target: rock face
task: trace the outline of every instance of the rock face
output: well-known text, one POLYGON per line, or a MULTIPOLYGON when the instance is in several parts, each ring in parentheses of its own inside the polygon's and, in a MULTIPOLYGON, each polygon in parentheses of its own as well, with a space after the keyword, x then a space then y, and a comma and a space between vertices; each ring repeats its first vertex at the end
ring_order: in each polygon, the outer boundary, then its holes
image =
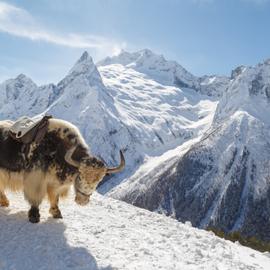
POLYGON ((171 154, 161 162, 157 162, 156 166, 144 174, 140 173, 128 180, 125 186, 116 188, 111 192, 112 196, 119 198, 141 207, 171 215, 182 221, 190 220, 195 227, 216 227, 226 232, 233 231, 240 231, 247 236, 256 236, 261 239, 270 241, 270 141, 270 120, 268 116, 270 112, 269 101, 270 69, 269 60, 254 67, 246 68, 234 74, 234 78, 218 105, 211 128, 200 139, 184 150, 171 154))
POLYGON ((220 98, 226 91, 231 79, 225 76, 220 76, 214 75, 212 76, 204 76, 199 78, 199 82, 200 86, 199 90, 201 93, 206 95, 220 98))

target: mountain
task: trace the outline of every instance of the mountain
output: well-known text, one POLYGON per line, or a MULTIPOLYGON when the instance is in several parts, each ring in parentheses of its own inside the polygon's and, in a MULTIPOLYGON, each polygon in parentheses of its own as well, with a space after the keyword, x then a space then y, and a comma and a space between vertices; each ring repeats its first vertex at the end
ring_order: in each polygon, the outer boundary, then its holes
POLYGON ((232 72, 233 79, 218 104, 211 127, 204 135, 179 147, 172 151, 163 155, 151 166, 144 164, 130 179, 110 192, 112 196, 129 202, 138 206, 170 215, 181 221, 190 220, 194 226, 203 228, 210 227, 218 228, 226 232, 239 231, 246 236, 255 236, 265 241, 270 241, 270 168, 269 164, 270 156, 270 121, 268 116, 270 112, 270 61, 268 60, 254 67, 242 67, 232 72))
POLYGON ((23 115, 34 115, 39 113, 43 111, 47 108, 51 93, 54 91, 55 86, 52 84, 40 87, 39 87, 29 78, 23 74, 21 74, 14 79, 10 79, 0 84, 0 114, 2 119, 6 118, 11 119, 15 119, 23 115))
MULTIPOLYGON (((70 121, 78 126, 91 149, 92 153, 102 158, 108 165, 112 166, 118 163, 119 156, 119 149, 123 149, 127 162, 126 170, 108 181, 102 188, 103 194, 128 176, 132 175, 145 160, 154 156, 158 156, 192 138, 196 137, 209 126, 216 107, 217 99, 204 95, 193 89, 179 88, 175 86, 161 84, 153 78, 130 67, 120 64, 102 65, 100 62, 97 68, 92 59, 85 51, 69 72, 58 84, 39 87, 25 76, 9 80, 0 85, 0 95, 3 105, 1 111, 1 118, 15 119, 22 115, 32 116, 36 114, 45 113, 70 121), (13 104, 17 105, 15 111, 13 104), (6 99, 7 93, 10 97, 6 99), (15 95, 11 95, 14 91, 15 95)), ((155 54, 145 49, 144 58, 156 58, 155 54)), ((161 59, 166 64, 165 58, 156 56, 161 59)), ((157 68, 158 73, 160 63, 158 61, 157 68)), ((142 52, 134 53, 142 55, 142 52)))
POLYGON ((72 122, 79 127, 93 154, 99 156, 111 167, 119 162, 119 149, 123 149, 127 164, 124 172, 107 178, 99 188, 99 192, 153 211, 164 213, 182 221, 191 221, 193 225, 201 228, 216 227, 227 232, 239 230, 246 236, 254 235, 264 240, 269 240, 270 193, 269 188, 269 131, 270 71, 270 59, 254 67, 240 66, 233 70, 230 77, 213 75, 200 77, 191 74, 180 65, 148 50, 144 50, 133 53, 122 52, 117 56, 107 58, 96 65, 87 52, 83 53, 67 75, 57 84, 38 86, 24 74, 0 84, 0 119, 15 119, 22 115, 50 114, 72 122))
POLYGON ((60 221, 48 217, 48 203, 41 206, 41 222, 37 224, 28 223, 27 214, 28 206, 21 194, 8 194, 11 204, 9 209, 0 208, 0 241, 1 245, 0 264, 2 270, 17 269, 42 269, 47 270, 51 269, 58 270, 66 269, 75 270, 111 270, 115 269, 124 270, 146 269, 153 270, 158 269, 162 270, 221 269, 225 270, 256 269, 265 270, 269 269, 270 259, 267 253, 263 254, 259 252, 217 237, 212 233, 193 228, 188 224, 183 224, 167 217, 159 215, 94 193, 88 206, 81 207, 75 204, 74 199, 70 196, 60 204, 64 218, 60 221))

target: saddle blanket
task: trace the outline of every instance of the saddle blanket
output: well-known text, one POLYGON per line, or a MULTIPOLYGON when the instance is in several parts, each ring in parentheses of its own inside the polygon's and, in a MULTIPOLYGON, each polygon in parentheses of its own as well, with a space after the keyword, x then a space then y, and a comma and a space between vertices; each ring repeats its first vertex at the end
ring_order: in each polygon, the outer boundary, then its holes
POLYGON ((38 115, 31 118, 26 116, 24 116, 20 117, 17 121, 15 121, 13 125, 10 127, 10 131, 14 134, 15 134, 18 139, 22 137, 29 131, 38 124, 42 120, 44 116, 42 115, 38 115))

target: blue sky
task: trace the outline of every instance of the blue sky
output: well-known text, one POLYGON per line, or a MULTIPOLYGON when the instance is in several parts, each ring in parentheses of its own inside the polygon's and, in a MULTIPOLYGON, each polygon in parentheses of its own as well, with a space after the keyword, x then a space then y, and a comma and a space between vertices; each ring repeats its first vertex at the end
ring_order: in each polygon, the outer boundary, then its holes
POLYGON ((195 75, 212 74, 230 74, 231 69, 241 64, 252 65, 270 57, 270 0, 88 0, 27 0, 0 1, 0 81, 23 73, 29 76, 39 84, 52 82, 57 83, 68 71, 84 50, 88 51, 96 61, 108 55, 116 54, 122 49, 133 51, 148 48, 170 59, 177 61, 195 75))

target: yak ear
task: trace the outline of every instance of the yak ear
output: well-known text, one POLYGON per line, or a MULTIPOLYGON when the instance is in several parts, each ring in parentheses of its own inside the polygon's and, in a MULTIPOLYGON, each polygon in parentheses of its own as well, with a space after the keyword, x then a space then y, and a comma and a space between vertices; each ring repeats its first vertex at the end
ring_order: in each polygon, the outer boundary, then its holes
POLYGON ((88 158, 89 157, 88 150, 87 148, 86 148, 81 145, 77 145, 76 149, 75 150, 72 155, 72 159, 76 161, 82 162, 83 160, 88 158))
POLYGON ((65 161, 69 164, 77 168, 80 166, 80 162, 77 161, 72 158, 73 154, 76 149, 76 146, 71 147, 69 150, 68 149, 65 155, 65 161))

